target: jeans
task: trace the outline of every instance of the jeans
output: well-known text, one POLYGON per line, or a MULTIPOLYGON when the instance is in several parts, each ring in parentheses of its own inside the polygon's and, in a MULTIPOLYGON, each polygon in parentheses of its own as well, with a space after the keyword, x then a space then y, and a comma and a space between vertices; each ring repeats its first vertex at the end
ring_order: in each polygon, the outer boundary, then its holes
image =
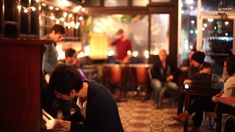
POLYGON ((153 99, 158 106, 162 105, 161 104, 161 100, 165 92, 165 91, 169 91, 172 97, 175 102, 178 102, 178 87, 176 83, 170 81, 168 82, 162 83, 160 80, 156 79, 152 79, 151 81, 151 85, 153 89, 153 99))

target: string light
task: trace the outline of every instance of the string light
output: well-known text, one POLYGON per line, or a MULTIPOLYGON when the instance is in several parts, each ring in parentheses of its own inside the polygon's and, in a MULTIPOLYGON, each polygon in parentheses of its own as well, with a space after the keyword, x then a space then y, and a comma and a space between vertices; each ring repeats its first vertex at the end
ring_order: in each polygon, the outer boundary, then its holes
POLYGON ((69 14, 68 17, 71 18, 73 17, 73 14, 69 14))
POLYGON ((63 15, 65 17, 69 14, 66 12, 64 12, 63 15))
POLYGON ((31 8, 32 11, 36 11, 36 8, 35 7, 31 7, 31 8))
POLYGON ((21 5, 17 5, 17 8, 20 12, 22 7, 21 5))
MULTIPOLYGON (((63 25, 69 29, 72 28, 79 29, 80 25, 80 22, 77 22, 84 20, 84 16, 85 14, 86 13, 81 13, 86 11, 81 5, 79 5, 74 8, 73 8, 71 12, 75 12, 73 13, 63 12, 63 14, 61 18, 56 18, 54 14, 52 12, 49 16, 44 14, 41 15, 53 21, 57 24, 61 24, 59 23, 65 24, 63 25), (78 14, 78 21, 74 21, 66 22, 66 17, 68 16, 70 18, 75 17, 74 13, 75 14, 78 14), (82 15, 79 15, 80 12, 82 15)), ((21 5, 19 1, 16 1, 17 5, 16 9, 17 8, 20 13, 21 9, 23 12, 23 13, 27 13, 31 11, 34 12, 37 10, 40 11, 41 9, 41 7, 47 7, 47 9, 53 11, 53 10, 58 11, 60 11, 60 7, 55 7, 51 5, 46 5, 48 4, 44 3, 43 2, 38 5, 38 9, 34 6, 24 7, 26 6, 21 5)), ((39 0, 33 0, 38 3, 42 1, 39 0)))
POLYGON ((52 6, 47 7, 50 9, 48 10, 53 10, 55 8, 52 6))
POLYGON ((24 10, 24 13, 28 13, 28 9, 26 7, 24 10))

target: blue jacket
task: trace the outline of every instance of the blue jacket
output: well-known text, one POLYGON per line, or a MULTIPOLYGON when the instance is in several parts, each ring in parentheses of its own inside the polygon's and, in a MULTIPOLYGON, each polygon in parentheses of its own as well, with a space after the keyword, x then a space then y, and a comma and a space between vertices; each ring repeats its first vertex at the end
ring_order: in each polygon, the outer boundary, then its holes
POLYGON ((116 103, 111 93, 108 89, 101 85, 93 81, 89 81, 88 84, 88 93, 87 102, 86 115, 86 119, 84 119, 79 110, 75 112, 75 114, 70 117, 70 121, 72 121, 71 126, 71 132, 122 132, 124 131, 121 123, 116 103))

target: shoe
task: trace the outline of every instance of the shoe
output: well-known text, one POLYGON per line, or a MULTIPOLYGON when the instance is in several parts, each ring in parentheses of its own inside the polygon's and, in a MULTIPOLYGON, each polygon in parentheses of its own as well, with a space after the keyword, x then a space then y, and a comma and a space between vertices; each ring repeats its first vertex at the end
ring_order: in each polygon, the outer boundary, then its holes
POLYGON ((188 118, 189 114, 186 112, 182 112, 182 113, 178 115, 173 117, 173 119, 177 121, 182 122, 184 123, 188 118))

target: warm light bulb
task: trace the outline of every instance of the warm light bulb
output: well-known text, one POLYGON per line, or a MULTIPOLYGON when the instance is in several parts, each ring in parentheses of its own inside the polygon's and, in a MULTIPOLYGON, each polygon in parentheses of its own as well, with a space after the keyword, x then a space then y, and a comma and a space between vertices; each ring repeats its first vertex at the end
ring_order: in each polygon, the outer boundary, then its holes
POLYGON ((63 15, 65 17, 69 14, 66 12, 64 12, 63 15))
POLYGON ((69 14, 68 17, 71 18, 73 17, 73 14, 69 14))
POLYGON ((82 7, 83 6, 78 5, 80 6, 75 6, 77 7, 73 8, 73 12, 76 12, 74 13, 79 12, 82 7))
POLYGON ((26 7, 24 10, 24 13, 28 13, 28 9, 26 7))
POLYGON ((70 24, 71 27, 75 27, 75 22, 73 20, 70 24))
POLYGON ((17 5, 17 9, 20 11, 22 7, 21 5, 17 5))
POLYGON ((58 11, 61 9, 57 7, 56 6, 55 10, 58 11))
POLYGON ((80 23, 78 21, 75 25, 75 29, 78 29, 80 25, 80 23))
POLYGON ((83 20, 83 16, 80 16, 79 19, 81 22, 83 20))
POLYGON ((60 20, 56 20, 56 24, 60 24, 60 20))
POLYGON ((61 19, 60 17, 60 21, 64 22, 65 20, 66 19, 62 17, 61 19))
POLYGON ((53 10, 55 8, 53 6, 49 6, 49 10, 53 10))
POLYGON ((149 57, 149 51, 147 50, 145 50, 144 53, 145 58, 148 59, 149 57))
POLYGON ((208 18, 208 22, 213 22, 214 19, 212 18, 208 18))
POLYGON ((85 12, 85 8, 82 8, 81 11, 84 12, 85 12))
POLYGON ((33 12, 37 10, 36 9, 35 7, 31 7, 31 9, 33 12))
POLYGON ((226 27, 229 23, 228 21, 225 21, 225 22, 226 27))
POLYGON ((50 17, 51 20, 54 20, 55 18, 54 14, 53 16, 52 14, 50 17))
POLYGON ((127 55, 131 55, 132 54, 131 50, 128 50, 127 53, 127 55))
POLYGON ((46 4, 44 3, 40 4, 44 7, 46 7, 46 4))
POLYGON ((139 55, 138 51, 134 51, 133 54, 134 57, 137 57, 139 55))

